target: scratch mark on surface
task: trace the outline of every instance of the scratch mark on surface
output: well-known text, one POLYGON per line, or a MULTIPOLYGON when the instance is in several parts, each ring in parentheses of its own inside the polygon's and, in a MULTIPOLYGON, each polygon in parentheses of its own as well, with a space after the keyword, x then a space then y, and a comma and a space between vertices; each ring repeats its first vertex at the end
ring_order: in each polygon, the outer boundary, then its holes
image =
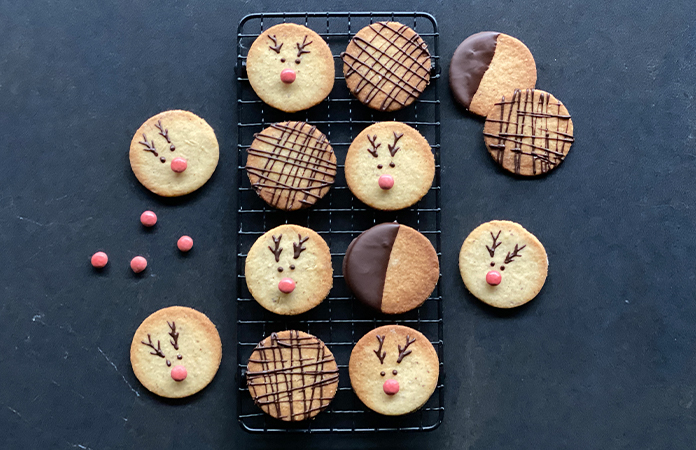
POLYGON ((74 390, 71 391, 83 399, 85 399, 85 397, 81 394, 78 392, 74 390))
POLYGON ((34 220, 21 216, 18 215, 17 217, 19 220, 23 220, 42 227, 44 226, 44 224, 34 220))
POLYGON ((123 374, 120 373, 117 367, 107 356, 102 350, 100 347, 97 347, 99 351, 106 360, 116 371, 122 378, 132 392, 138 397, 140 397, 140 396, 139 392, 134 389, 128 381, 123 374))
POLYGON ((45 317, 44 316, 43 314, 37 314, 33 316, 32 321, 33 322, 37 322, 45 326, 47 324, 41 320, 45 317))
POLYGON ((6 407, 13 413, 19 417, 23 422, 28 423, 18 411, 9 406, 6 407))
POLYGON ((89 447, 85 446, 81 444, 76 444, 68 443, 74 448, 79 448, 85 450, 93 450, 89 447))

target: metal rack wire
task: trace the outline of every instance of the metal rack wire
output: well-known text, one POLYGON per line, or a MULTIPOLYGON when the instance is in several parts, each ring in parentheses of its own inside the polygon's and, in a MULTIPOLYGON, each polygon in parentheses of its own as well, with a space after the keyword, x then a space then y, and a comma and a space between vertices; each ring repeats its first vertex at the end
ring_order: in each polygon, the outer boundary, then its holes
POLYGON ((251 432, 356 432, 433 430, 441 424, 444 414, 443 326, 442 301, 439 284, 429 299, 419 308, 402 315, 392 316, 376 313, 355 300, 344 282, 341 270, 343 257, 348 244, 360 233, 375 224, 395 220, 418 230, 430 239, 440 257, 441 253, 440 146, 440 104, 436 84, 440 77, 438 25, 432 14, 416 12, 328 12, 324 13, 262 13, 248 15, 241 20, 238 29, 237 76, 238 126, 238 195, 237 302, 238 420, 244 429, 251 432), (271 418, 254 405, 246 387, 245 365, 256 344, 272 332, 286 329, 298 329, 320 337, 334 354, 339 368, 339 389, 330 406, 313 420, 289 423, 271 418), (363 335, 375 327, 391 323, 401 324, 417 329, 433 342, 440 360, 440 377, 436 391, 424 407, 415 413, 395 418, 378 415, 365 407, 352 391, 348 374, 348 362, 352 348, 363 335), (253 135, 272 123, 299 119, 314 125, 328 137, 339 162, 336 183, 328 194, 310 209, 293 212, 284 212, 268 207, 252 189, 244 169, 246 151, 253 140, 253 135), (397 120, 413 126, 429 141, 435 154, 436 172, 433 186, 423 199, 413 207, 401 211, 385 212, 373 210, 354 198, 346 185, 342 163, 353 139, 366 127, 376 121, 397 120), (328 298, 316 308, 298 316, 278 316, 263 309, 251 296, 246 286, 243 270, 246 254, 256 239, 268 230, 284 223, 295 223, 313 229, 325 239, 331 250, 335 284, 328 298), (345 85, 340 54, 357 31, 371 23, 386 20, 401 22, 416 30, 428 45, 433 64, 431 84, 413 105, 393 113, 384 113, 368 109, 352 96, 345 85), (251 87, 246 76, 246 55, 253 41, 268 27, 286 22, 305 25, 320 34, 332 50, 336 69, 335 85, 328 98, 309 110, 291 114, 275 110, 261 101, 251 87))

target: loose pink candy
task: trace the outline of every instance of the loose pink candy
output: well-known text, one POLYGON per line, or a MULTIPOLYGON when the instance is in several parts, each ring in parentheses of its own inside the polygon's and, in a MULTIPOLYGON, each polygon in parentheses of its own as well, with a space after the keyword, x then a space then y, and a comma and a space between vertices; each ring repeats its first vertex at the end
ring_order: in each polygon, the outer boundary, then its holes
POLYGON ((187 160, 181 157, 177 157, 172 160, 171 164, 171 168, 174 172, 179 173, 183 172, 186 170, 187 166, 187 160))
POLYGON ((141 224, 147 227, 151 227, 155 225, 157 222, 157 218, 156 214, 152 211, 147 211, 143 212, 140 217, 141 224))
POLYGON ((191 237, 185 235, 181 237, 180 237, 178 241, 177 242, 177 246, 179 250, 183 252, 187 252, 191 250, 193 245, 193 241, 191 237))
POLYGON ((383 386, 383 389, 386 394, 391 395, 398 393, 399 389, 399 384, 397 380, 395 379, 388 379, 384 382, 383 386))
POLYGON ((497 271, 489 271, 486 275, 486 280, 489 285, 495 286, 500 284, 502 280, 502 278, 501 274, 497 271))
POLYGON ((394 185, 394 180, 392 176, 387 174, 384 174, 379 177, 378 182, 380 188, 384 190, 388 190, 392 188, 394 185))
POLYGON ((130 266, 132 270, 136 273, 139 273, 145 270, 147 266, 147 261, 144 257, 140 256, 135 256, 131 261, 130 266))
POLYGON ((171 375, 172 379, 178 382, 185 380, 187 376, 187 372, 186 368, 182 365, 177 365, 179 366, 174 366, 171 371, 171 375))
POLYGON ((106 266, 108 262, 108 257, 106 253, 99 251, 101 252, 96 252, 91 258, 91 264, 96 268, 102 268, 106 266))
POLYGON ((290 278, 284 278, 279 282, 278 286, 279 290, 284 293, 288 294, 292 292, 295 288, 295 281, 290 278))
POLYGON ((290 84, 294 82, 296 78, 296 74, 294 70, 289 68, 286 68, 281 71, 280 77, 282 82, 288 84, 290 84))

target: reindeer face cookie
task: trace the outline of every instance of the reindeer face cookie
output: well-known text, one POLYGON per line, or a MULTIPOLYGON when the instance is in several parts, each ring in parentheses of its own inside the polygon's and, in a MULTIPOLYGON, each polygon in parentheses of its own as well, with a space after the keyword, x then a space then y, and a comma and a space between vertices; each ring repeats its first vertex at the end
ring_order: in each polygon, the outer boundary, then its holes
POLYGON ((346 156, 345 169, 346 181, 352 193, 363 202, 372 207, 382 210, 396 210, 408 207, 419 201, 428 191, 432 184, 435 172, 434 156, 427 141, 418 131, 407 125, 399 122, 381 122, 370 126, 361 132, 352 143, 346 156))
POLYGON ((282 225, 267 232, 256 241, 248 252, 245 265, 245 277, 248 289, 259 304, 271 312, 284 315, 294 315, 302 313, 318 305, 328 294, 333 284, 333 272, 330 251, 325 241, 315 231, 296 225, 282 225))
POLYGON ((437 353, 426 337, 414 329, 397 325, 388 325, 374 329, 361 338, 352 351, 349 364, 349 373, 352 386, 356 394, 364 404, 375 412, 386 415, 402 415, 417 410, 425 404, 436 388, 439 375, 439 362, 437 353))
POLYGON ((296 24, 287 23, 274 26, 265 31, 254 41, 247 56, 246 67, 250 84, 259 97, 266 103, 285 112, 294 112, 307 109, 317 104, 327 97, 333 88, 335 72, 333 56, 326 42, 316 33, 310 29, 296 24))
POLYGON ((526 303, 535 297, 544 285, 548 270, 548 259, 544 248, 537 238, 517 223, 506 221, 491 221, 476 228, 465 240, 460 252, 459 263, 460 272, 467 289, 475 296, 489 305, 500 308, 512 308, 526 303))
POLYGON ((133 371, 141 383, 150 391, 159 396, 171 398, 179 398, 189 396, 201 390, 211 382, 221 363, 222 349, 220 338, 215 326, 204 314, 187 307, 174 306, 162 309, 149 316, 136 331, 131 345, 130 356, 133 371))

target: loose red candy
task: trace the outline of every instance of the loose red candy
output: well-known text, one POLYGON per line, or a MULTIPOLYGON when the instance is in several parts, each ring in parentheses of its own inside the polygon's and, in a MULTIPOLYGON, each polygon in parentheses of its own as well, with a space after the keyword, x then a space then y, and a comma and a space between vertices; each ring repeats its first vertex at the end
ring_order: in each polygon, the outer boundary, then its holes
POLYGON ((106 253, 99 251, 101 252, 96 252, 91 258, 91 264, 96 268, 102 268, 106 266, 108 262, 108 257, 106 253))
POLYGON ((147 211, 143 212, 140 217, 141 224, 147 227, 151 227, 155 225, 157 222, 157 218, 156 214, 152 211, 147 211))

